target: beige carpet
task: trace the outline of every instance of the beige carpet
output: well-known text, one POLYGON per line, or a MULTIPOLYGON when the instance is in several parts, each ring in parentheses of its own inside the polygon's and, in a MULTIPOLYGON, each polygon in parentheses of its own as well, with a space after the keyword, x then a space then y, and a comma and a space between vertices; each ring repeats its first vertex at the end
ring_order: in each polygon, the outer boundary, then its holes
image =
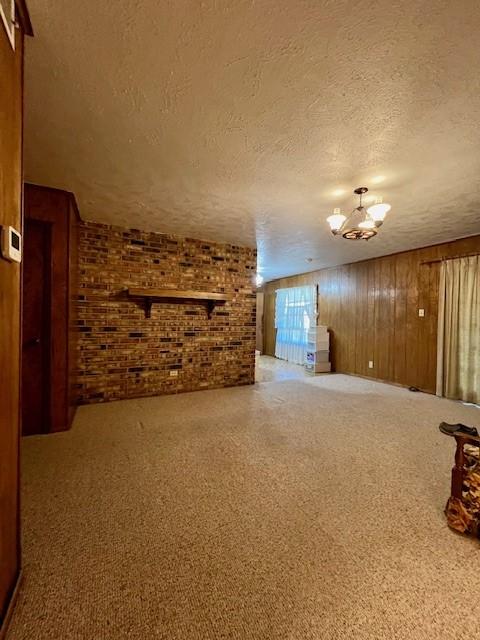
POLYGON ((448 495, 454 444, 436 429, 440 419, 480 425, 480 410, 447 400, 342 375, 314 378, 260 383, 255 386, 81 407, 71 433, 31 438, 24 442, 24 581, 8 639, 67 640, 141 639, 190 640, 456 639, 480 637, 480 543, 452 533, 446 527, 442 511, 448 495))
POLYGON ((305 371, 303 366, 289 363, 289 362, 265 355, 262 356, 256 355, 256 365, 255 378, 256 382, 265 382, 280 381, 292 379, 305 379, 306 376, 305 371))

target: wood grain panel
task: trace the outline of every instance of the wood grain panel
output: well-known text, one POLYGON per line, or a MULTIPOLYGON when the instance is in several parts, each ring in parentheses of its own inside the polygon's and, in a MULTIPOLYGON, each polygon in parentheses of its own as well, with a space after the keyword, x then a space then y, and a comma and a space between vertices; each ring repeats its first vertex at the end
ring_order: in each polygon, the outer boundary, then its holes
POLYGON ((407 287, 408 265, 408 259, 404 254, 400 254, 397 260, 394 261, 395 273, 395 288, 394 331, 393 342, 395 355, 393 365, 394 369, 393 374, 393 381, 399 385, 406 376, 406 358, 407 336, 407 287))
MULTIPOLYGON (((19 512, 19 430, 20 356, 20 265, 0 258, 0 474, 0 627, 4 621, 10 599, 14 591, 20 567, 19 512)), ((13 226, 20 231, 22 226, 21 205, 22 163, 22 112, 23 36, 20 30, 16 30, 16 49, 12 49, 5 31, 0 24, 0 75, 1 79, 0 110, 0 224, 13 226)))
POLYGON ((270 292, 265 292, 264 299, 264 352, 271 355, 275 355, 275 343, 276 331, 274 326, 275 312, 275 291, 268 291, 270 292), (266 321, 268 323, 269 331, 265 334, 266 321))
POLYGON ((480 252, 480 235, 425 248, 280 279, 265 284, 264 347, 266 355, 274 355, 275 343, 274 317, 275 289, 318 283, 319 324, 326 324, 331 332, 331 359, 334 371, 366 376, 407 386, 413 386, 431 393, 435 393, 439 262, 428 262, 442 258, 480 252), (425 308, 425 317, 418 317, 418 308, 425 308), (374 362, 374 369, 368 368, 369 359, 374 362))
POLYGON ((69 226, 68 251, 68 320, 67 324, 68 340, 68 390, 69 396, 68 407, 68 426, 71 425, 77 408, 76 399, 76 382, 78 333, 76 323, 76 303, 78 288, 78 267, 79 263, 78 256, 79 232, 80 215, 73 195, 70 199, 69 226))
POLYGON ((375 262, 375 328, 374 367, 377 377, 384 380, 392 380, 394 375, 394 362, 393 358, 394 344, 394 319, 395 297, 393 293, 395 284, 394 281, 394 262, 391 257, 387 257, 375 262))
POLYGON ((40 221, 27 219, 24 222, 23 247, 22 285, 22 436, 43 433, 50 421, 50 405, 48 401, 50 393, 50 346, 51 342, 50 297, 51 225, 40 221))
POLYGON ((356 275, 355 304, 356 316, 355 337, 352 342, 353 346, 353 359, 352 363, 355 371, 357 371, 362 375, 367 375, 367 363, 369 358, 368 349, 368 264, 361 264, 358 269, 351 269, 356 275))
POLYGON ((263 351, 263 318, 264 300, 264 296, 263 292, 257 292, 256 307, 256 350, 262 353, 263 351))
POLYGON ((376 297, 376 267, 375 262, 370 262, 366 264, 368 271, 367 290, 367 352, 368 356, 364 365, 366 371, 366 375, 371 375, 368 366, 369 361, 375 361, 375 346, 376 342, 375 319, 376 297))
MULTIPOLYGON (((407 301, 406 310, 406 349, 405 354, 406 364, 405 375, 411 386, 416 386, 418 379, 419 341, 418 331, 419 327, 418 322, 418 270, 420 260, 415 251, 408 254, 408 266, 406 296, 407 301)), ((401 378, 398 383, 403 383, 401 378)))

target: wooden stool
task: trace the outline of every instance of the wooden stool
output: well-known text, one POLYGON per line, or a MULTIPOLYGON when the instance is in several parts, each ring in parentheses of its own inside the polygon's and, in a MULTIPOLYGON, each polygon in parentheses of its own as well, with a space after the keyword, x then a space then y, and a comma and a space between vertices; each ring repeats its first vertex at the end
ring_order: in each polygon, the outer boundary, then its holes
POLYGON ((456 440, 455 464, 452 469, 451 484, 451 495, 447 503, 445 511, 448 524, 451 528, 462 533, 468 533, 480 537, 480 459, 479 454, 465 453, 465 445, 480 448, 480 436, 472 436, 457 431, 451 434, 456 440))

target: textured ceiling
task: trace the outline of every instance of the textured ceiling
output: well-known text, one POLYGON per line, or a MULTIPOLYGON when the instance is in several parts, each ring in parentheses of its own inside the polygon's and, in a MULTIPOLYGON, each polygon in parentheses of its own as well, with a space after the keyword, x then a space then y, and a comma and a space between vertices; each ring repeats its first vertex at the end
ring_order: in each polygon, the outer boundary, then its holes
POLYGON ((28 41, 26 65, 26 179, 75 192, 83 218, 126 226, 254 246, 259 248, 259 267, 266 279, 480 233, 480 5, 477 0, 402 0, 116 0, 112 2, 28 0, 36 37, 28 41), (365 184, 392 204, 392 210, 378 236, 365 244, 331 237, 324 219, 335 206, 353 208, 352 188, 365 184), (371 180, 378 176, 385 178, 378 185, 371 180))

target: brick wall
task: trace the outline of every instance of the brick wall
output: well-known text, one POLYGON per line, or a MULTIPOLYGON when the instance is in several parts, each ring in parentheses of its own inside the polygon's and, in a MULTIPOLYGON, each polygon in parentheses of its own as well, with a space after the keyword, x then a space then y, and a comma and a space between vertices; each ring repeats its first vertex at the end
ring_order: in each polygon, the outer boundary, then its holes
POLYGON ((78 360, 77 387, 79 403, 101 402, 110 400, 254 383, 255 311, 254 279, 256 267, 256 252, 252 249, 125 229, 88 222, 79 225, 79 284, 76 323, 78 334, 78 360), (130 299, 124 291, 130 287, 153 288, 171 288, 226 293, 230 299, 223 305, 215 307, 210 320, 203 303, 153 303, 150 319, 146 319, 141 299, 130 299), (170 376, 172 371, 177 373, 177 377, 170 376))

